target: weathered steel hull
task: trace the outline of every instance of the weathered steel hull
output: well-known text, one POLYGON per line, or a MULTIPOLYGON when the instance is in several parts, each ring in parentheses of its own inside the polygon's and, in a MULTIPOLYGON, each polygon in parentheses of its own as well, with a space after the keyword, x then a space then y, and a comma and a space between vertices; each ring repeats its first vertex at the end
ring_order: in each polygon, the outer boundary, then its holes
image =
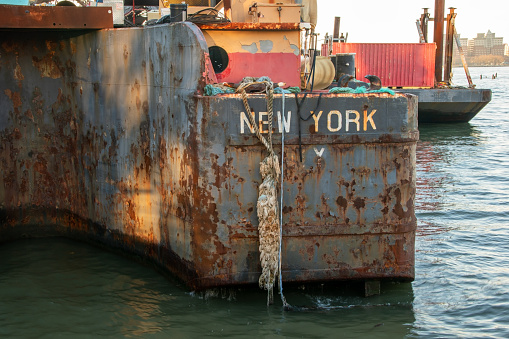
MULTIPOLYGON (((257 283, 260 272, 256 207, 260 178, 259 163, 267 153, 250 129, 242 101, 238 95, 202 97, 202 90, 211 77, 206 42, 200 30, 191 23, 179 23, 147 28, 115 29, 92 32, 13 32, 0 38, 0 242, 27 236, 63 235, 97 243, 151 260, 197 289, 219 286, 257 283)), ((415 150, 417 138, 417 98, 411 95, 365 94, 309 94, 304 101, 302 93, 298 98, 302 117, 315 111, 315 117, 305 122, 298 119, 295 95, 286 95, 284 112, 289 120, 285 137, 282 270, 284 281, 312 282, 357 279, 414 279, 415 197, 415 150)), ((250 95, 249 102, 262 129, 266 129, 266 98, 261 95, 250 95)), ((275 95, 274 148, 279 155, 281 150, 280 120, 277 113, 282 111, 282 95, 275 95)))
POLYGON ((490 89, 449 89, 411 89, 397 90, 400 92, 409 93, 418 96, 418 114, 420 123, 449 123, 468 122, 473 118, 491 101, 492 93, 490 89))

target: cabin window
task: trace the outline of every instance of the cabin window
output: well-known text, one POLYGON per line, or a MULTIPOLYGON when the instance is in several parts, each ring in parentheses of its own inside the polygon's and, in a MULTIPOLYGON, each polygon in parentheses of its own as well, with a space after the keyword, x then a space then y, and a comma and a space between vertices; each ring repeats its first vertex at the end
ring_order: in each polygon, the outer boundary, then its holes
POLYGON ((209 47, 209 53, 213 68, 216 74, 222 72, 227 68, 229 61, 228 55, 226 51, 222 48, 218 46, 213 46, 209 47))

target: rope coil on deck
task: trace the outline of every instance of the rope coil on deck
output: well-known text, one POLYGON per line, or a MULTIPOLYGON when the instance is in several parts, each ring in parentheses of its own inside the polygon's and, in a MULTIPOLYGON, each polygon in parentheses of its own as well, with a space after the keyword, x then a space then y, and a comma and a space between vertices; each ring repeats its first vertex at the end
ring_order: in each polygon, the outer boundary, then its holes
POLYGON ((273 96, 273 83, 269 80, 257 81, 246 77, 236 90, 241 95, 246 111, 248 117, 256 135, 266 148, 270 154, 260 163, 260 172, 263 181, 259 187, 259 194, 257 204, 257 214, 259 221, 259 243, 260 259, 262 270, 259 280, 259 287, 268 290, 267 305, 273 302, 273 291, 274 285, 279 273, 280 261, 280 226, 278 214, 277 187, 281 173, 278 158, 274 152, 272 145, 273 96), (254 118, 248 103, 245 88, 254 84, 265 84, 266 88, 268 116, 268 140, 262 135, 254 118))

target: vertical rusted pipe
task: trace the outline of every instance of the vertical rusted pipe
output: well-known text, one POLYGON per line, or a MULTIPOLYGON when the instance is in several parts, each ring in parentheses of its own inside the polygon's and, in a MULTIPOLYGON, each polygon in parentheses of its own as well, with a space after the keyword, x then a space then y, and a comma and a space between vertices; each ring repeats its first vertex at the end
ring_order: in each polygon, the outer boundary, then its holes
POLYGON ((450 12, 447 16, 446 40, 445 56, 444 71, 444 81, 449 85, 451 81, 452 63, 453 54, 454 34, 454 30, 456 13, 454 13, 455 8, 450 7, 450 12))
POLYGON ((437 49, 436 53, 435 64, 435 83, 442 82, 443 54, 443 46, 444 18, 445 4, 445 0, 435 0, 434 26, 434 40, 437 49))
POLYGON ((229 18, 230 19, 232 18, 231 5, 231 0, 223 0, 223 4, 225 17, 229 18))
POLYGON ((424 12, 421 16, 420 23, 422 32, 424 37, 424 40, 427 44, 428 40, 428 23, 430 14, 428 12, 428 8, 423 8, 424 12))
POLYGON ((338 42, 339 40, 340 21, 340 17, 335 17, 334 23, 333 38, 333 42, 338 42))
POLYGON ((467 63, 464 54, 458 35, 454 26, 454 36, 461 59, 464 70, 469 84, 469 88, 475 88, 475 86, 473 83, 469 72, 467 63))

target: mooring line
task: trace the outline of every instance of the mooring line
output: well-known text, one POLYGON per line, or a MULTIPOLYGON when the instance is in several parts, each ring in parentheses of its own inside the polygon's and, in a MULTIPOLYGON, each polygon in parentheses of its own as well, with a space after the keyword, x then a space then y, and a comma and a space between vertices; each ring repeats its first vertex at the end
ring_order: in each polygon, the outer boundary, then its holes
POLYGON ((279 290, 284 309, 290 309, 291 306, 287 303, 286 299, 283 294, 282 279, 281 260, 282 244, 283 212, 283 198, 284 166, 284 141, 286 121, 285 116, 285 94, 283 90, 282 95, 282 111, 281 118, 282 130, 281 141, 282 139, 281 148, 281 170, 280 207, 280 228, 279 251, 279 290))

